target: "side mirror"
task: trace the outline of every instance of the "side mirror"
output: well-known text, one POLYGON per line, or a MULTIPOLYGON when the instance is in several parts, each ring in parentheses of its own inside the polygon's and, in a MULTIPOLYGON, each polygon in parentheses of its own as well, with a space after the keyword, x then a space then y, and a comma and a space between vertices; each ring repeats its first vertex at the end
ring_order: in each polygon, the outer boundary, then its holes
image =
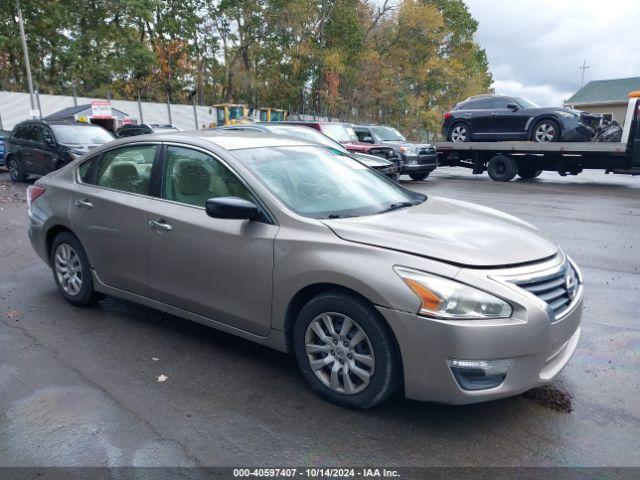
POLYGON ((238 197, 219 197, 206 200, 205 208, 207 215, 213 218, 229 219, 252 220, 258 212, 258 208, 254 203, 238 197))
POLYGON ((519 110, 519 106, 515 104, 508 104, 507 107, 509 109, 515 112, 515 111, 519 110))
POLYGON ((363 136, 362 139, 363 142, 368 143, 374 143, 374 141, 373 137, 369 136, 363 136))

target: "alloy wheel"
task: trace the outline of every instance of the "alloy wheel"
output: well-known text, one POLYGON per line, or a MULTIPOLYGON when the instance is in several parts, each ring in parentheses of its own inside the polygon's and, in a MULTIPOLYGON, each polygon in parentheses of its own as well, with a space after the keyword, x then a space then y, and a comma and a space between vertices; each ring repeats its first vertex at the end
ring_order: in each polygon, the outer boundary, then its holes
POLYGON ((343 394, 350 395, 356 394, 364 390, 369 384, 375 369, 375 359, 372 345, 367 335, 360 325, 351 318, 343 314, 331 312, 319 315, 311 322, 307 328, 305 336, 305 349, 310 366, 317 378, 327 387, 333 391, 343 394))
POLYGON ((451 135, 451 140, 454 142, 465 142, 467 139, 468 133, 466 127, 462 125, 458 125, 452 130, 451 135))
POLYGON ((11 178, 15 180, 19 177, 20 174, 16 161, 12 159, 8 161, 8 167, 11 178))
POLYGON ((63 243, 56 248, 54 259, 54 266, 57 279, 62 289, 69 295, 74 296, 79 294, 82 288, 82 267, 80 259, 75 250, 69 244, 63 243))
POLYGON ((555 138, 556 132, 555 126, 550 123, 545 122, 538 125, 535 131, 535 138, 536 142, 551 142, 555 138))

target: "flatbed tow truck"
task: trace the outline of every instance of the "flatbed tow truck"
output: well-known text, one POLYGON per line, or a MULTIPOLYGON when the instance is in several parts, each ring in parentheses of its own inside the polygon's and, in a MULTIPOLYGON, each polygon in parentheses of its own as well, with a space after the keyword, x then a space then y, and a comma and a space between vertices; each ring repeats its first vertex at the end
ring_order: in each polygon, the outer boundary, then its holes
POLYGON ((540 143, 525 141, 471 142, 434 142, 438 152, 438 166, 459 166, 473 169, 473 174, 481 174, 486 171, 494 181, 510 181, 517 175, 524 179, 535 178, 544 171, 556 171, 562 176, 579 174, 585 169, 601 169, 606 173, 640 175, 640 91, 629 93, 629 102, 620 143, 596 142, 568 142, 540 143))

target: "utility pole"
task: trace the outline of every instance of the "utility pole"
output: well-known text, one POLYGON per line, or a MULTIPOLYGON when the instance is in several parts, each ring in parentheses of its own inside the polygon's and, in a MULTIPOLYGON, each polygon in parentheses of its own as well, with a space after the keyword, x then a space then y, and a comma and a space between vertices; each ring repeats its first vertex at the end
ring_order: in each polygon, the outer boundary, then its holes
POLYGON ((36 117, 35 111, 36 109, 36 105, 34 96, 34 92, 32 79, 30 65, 27 46, 25 33, 22 13, 19 0, 16 0, 16 5, 18 16, 19 27, 26 71, 29 91, 30 96, 31 112, 31 116, 34 120, 36 117))
POLYGON ((588 69, 591 67, 587 65, 586 64, 586 60, 584 60, 583 63, 584 64, 580 67, 578 68, 582 71, 581 74, 581 89, 584 85, 584 78, 586 69, 588 69))

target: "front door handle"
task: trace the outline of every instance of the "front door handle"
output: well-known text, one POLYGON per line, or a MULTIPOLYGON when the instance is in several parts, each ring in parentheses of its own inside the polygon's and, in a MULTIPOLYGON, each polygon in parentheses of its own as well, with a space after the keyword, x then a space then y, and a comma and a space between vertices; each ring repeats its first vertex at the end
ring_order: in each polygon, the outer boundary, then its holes
POLYGON ((148 222, 149 227, 155 230, 164 231, 172 231, 173 227, 167 223, 166 222, 165 220, 161 219, 159 220, 152 220, 148 222))
POLYGON ((93 208, 93 204, 87 200, 85 199, 83 200, 76 200, 75 202, 75 206, 79 208, 88 209, 89 209, 93 208))

